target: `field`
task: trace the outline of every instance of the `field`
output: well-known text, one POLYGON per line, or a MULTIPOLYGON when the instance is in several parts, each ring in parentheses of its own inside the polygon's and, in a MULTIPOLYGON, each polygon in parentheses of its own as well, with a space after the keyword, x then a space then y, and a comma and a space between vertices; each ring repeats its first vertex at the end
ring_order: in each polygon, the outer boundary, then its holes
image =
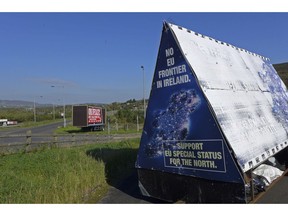
POLYGON ((134 139, 116 143, 102 144, 93 144, 81 147, 48 149, 31 153, 24 153, 2 156, 0 158, 0 203, 11 203, 15 204, 22 203, 52 203, 56 204, 77 203, 97 203, 103 196, 108 191, 109 185, 115 185, 130 174, 134 168, 134 164, 136 160, 137 151, 139 144, 139 139, 134 139))

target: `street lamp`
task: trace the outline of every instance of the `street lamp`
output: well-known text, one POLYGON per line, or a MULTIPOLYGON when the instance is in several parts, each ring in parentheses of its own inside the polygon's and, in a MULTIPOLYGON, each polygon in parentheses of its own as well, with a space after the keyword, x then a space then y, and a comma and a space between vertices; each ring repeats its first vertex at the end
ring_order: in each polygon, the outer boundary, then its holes
POLYGON ((55 120, 55 105, 53 101, 52 105, 53 113, 53 120, 55 120))
MULTIPOLYGON (((66 127, 66 120, 65 107, 64 94, 63 96, 63 127, 66 127)), ((57 86, 53 85, 51 86, 52 88, 59 87, 63 88, 63 93, 64 91, 64 86, 57 86)))
POLYGON ((36 107, 35 96, 34 99, 34 122, 36 122, 36 107))
POLYGON ((144 110, 143 108, 144 112, 144 119, 145 121, 146 114, 146 110, 145 106, 146 108, 145 103, 145 77, 144 66, 141 66, 143 73, 143 106, 144 110))
MULTIPOLYGON (((36 99, 34 95, 34 122, 36 122, 37 121, 36 116, 36 99)), ((43 98, 43 96, 40 96, 40 98, 43 98)))

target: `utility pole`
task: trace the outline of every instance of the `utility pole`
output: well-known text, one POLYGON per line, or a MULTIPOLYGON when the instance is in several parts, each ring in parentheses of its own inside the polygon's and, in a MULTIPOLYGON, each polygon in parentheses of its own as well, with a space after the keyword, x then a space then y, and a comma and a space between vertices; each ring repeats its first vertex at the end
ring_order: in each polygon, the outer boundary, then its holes
POLYGON ((36 122, 36 107, 35 96, 34 99, 34 122, 36 122))
POLYGON ((53 120, 55 120, 55 106, 54 101, 52 105, 53 107, 53 120))
POLYGON ((143 105, 144 117, 144 121, 146 116, 146 112, 145 97, 145 75, 144 66, 141 66, 143 73, 143 105))
POLYGON ((66 127, 66 111, 65 106, 64 91, 64 86, 58 86, 52 85, 51 87, 53 88, 58 87, 62 87, 63 89, 63 127, 66 127))

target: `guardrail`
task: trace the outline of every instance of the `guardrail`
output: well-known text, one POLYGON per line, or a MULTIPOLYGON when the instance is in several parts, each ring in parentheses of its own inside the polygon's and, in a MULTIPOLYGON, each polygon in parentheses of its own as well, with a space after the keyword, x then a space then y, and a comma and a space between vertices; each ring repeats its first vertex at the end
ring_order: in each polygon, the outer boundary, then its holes
POLYGON ((141 134, 140 133, 132 134, 106 134, 108 135, 90 133, 84 134, 73 134, 75 133, 69 134, 33 134, 28 130, 26 134, 12 135, 8 135, 0 136, 0 154, 10 154, 20 152, 29 152, 43 148, 64 147, 78 146, 83 145, 97 143, 101 143, 110 142, 114 140, 123 140, 131 138, 139 138, 141 134))

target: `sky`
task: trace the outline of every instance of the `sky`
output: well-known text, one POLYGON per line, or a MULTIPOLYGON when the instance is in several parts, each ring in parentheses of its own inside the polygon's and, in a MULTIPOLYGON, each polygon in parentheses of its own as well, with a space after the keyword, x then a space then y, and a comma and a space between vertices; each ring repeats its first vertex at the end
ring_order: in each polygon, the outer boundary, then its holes
POLYGON ((286 25, 288 18, 288 13, 277 13, 265 12, 261 13, 181 12, 52 12, 46 13, 42 12, 0 12, 0 72, 1 76, 0 95, 0 100, 16 100, 35 101, 39 103, 64 103, 68 104, 91 103, 101 103, 124 102, 130 99, 143 100, 143 82, 145 89, 145 98, 149 98, 150 90, 155 67, 160 40, 163 21, 168 21, 200 33, 269 58, 272 64, 288 62, 288 29, 286 25))

